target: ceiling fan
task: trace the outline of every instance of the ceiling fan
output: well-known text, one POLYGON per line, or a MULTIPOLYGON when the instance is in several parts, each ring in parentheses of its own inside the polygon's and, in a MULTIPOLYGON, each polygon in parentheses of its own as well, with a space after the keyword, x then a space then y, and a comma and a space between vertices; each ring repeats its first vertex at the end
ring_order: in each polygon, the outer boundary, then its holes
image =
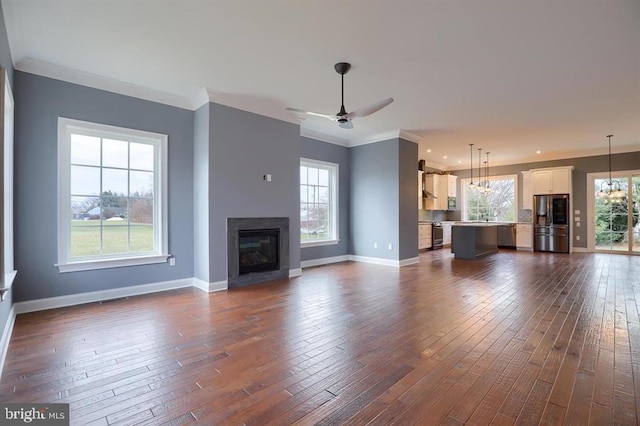
POLYGON ((336 115, 330 115, 307 111, 294 108, 287 108, 285 109, 296 113, 319 117, 326 118, 332 121, 338 122, 340 127, 347 129, 352 129, 353 127, 352 120, 359 117, 365 117, 374 113, 392 103, 395 99, 389 98, 382 100, 363 108, 347 113, 344 106, 344 75, 351 69, 351 64, 344 62, 336 63, 334 67, 337 73, 341 74, 342 86, 342 100, 340 110, 336 115))

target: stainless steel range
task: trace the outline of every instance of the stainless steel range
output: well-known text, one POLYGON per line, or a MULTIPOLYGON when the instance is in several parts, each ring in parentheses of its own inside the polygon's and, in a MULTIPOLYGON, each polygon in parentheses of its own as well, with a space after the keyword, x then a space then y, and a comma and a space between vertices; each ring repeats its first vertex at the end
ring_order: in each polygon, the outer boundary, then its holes
POLYGON ((443 248, 443 228, 441 222, 432 222, 432 250, 441 249, 443 248))

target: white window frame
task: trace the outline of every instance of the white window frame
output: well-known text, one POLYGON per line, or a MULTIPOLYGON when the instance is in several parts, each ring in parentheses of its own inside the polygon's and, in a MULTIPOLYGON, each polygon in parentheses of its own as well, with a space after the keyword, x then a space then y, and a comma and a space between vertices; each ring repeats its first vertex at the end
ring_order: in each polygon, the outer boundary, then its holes
MULTIPOLYGON (((510 174, 508 175, 502 175, 492 176, 488 178, 490 184, 494 180, 501 180, 514 179, 514 219, 513 223, 518 223, 518 198, 519 200, 518 191, 518 174, 510 174)), ((466 193, 466 186, 471 182, 471 178, 464 178, 460 180, 461 184, 461 197, 462 219, 464 221, 468 221, 467 213, 467 209, 466 202, 467 204, 466 193)), ((475 184, 479 183, 479 179, 475 179, 475 184)), ((508 221, 499 221, 502 222, 510 222, 508 221)), ((483 181, 487 179, 484 177, 483 181)))
POLYGON ((7 290, 11 288, 17 273, 14 263, 14 218, 13 214, 14 208, 14 194, 13 190, 14 180, 14 100, 10 84, 7 73, 5 69, 0 69, 0 95, 3 99, 0 99, 0 129, 2 140, 4 173, 3 174, 3 211, 1 216, 3 219, 3 238, 2 247, 3 259, 2 272, 4 276, 0 285, 0 300, 3 300, 4 294, 7 290))
POLYGON ((59 273, 160 263, 166 262, 169 256, 168 249, 167 163, 168 139, 167 135, 59 117, 58 122, 58 259, 57 265, 59 273), (76 260, 71 258, 71 181, 71 133, 107 138, 111 138, 155 145, 154 172, 154 247, 153 253, 147 254, 104 255, 76 260))
MULTIPOLYGON (((325 169, 329 171, 330 213, 331 230, 332 232, 330 238, 314 240, 309 240, 301 241, 301 248, 318 246, 335 245, 340 242, 339 235, 339 207, 338 203, 339 197, 339 164, 324 161, 305 158, 301 158, 300 163, 300 167, 308 167, 325 169)), ((300 190, 298 189, 298 199, 300 190)), ((301 205, 300 199, 298 205, 301 205)), ((301 182, 298 186, 300 189, 301 182)))

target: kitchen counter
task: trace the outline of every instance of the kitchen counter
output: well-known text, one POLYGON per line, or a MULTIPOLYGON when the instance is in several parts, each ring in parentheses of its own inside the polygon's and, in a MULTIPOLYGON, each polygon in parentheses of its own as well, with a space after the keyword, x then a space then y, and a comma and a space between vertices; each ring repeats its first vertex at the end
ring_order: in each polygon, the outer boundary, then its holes
POLYGON ((473 259, 494 253, 498 251, 498 230, 499 224, 488 222, 480 222, 476 223, 468 222, 454 225, 452 228, 452 235, 451 250, 454 254, 456 258, 465 259, 473 259))

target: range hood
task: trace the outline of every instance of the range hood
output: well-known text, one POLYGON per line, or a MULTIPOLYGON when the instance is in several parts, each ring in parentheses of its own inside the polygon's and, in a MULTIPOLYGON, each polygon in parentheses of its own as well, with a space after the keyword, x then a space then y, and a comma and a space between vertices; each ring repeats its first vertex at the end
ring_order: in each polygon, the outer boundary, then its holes
POLYGON ((423 196, 422 195, 423 199, 438 199, 438 197, 437 197, 433 194, 423 188, 422 192, 423 196))

